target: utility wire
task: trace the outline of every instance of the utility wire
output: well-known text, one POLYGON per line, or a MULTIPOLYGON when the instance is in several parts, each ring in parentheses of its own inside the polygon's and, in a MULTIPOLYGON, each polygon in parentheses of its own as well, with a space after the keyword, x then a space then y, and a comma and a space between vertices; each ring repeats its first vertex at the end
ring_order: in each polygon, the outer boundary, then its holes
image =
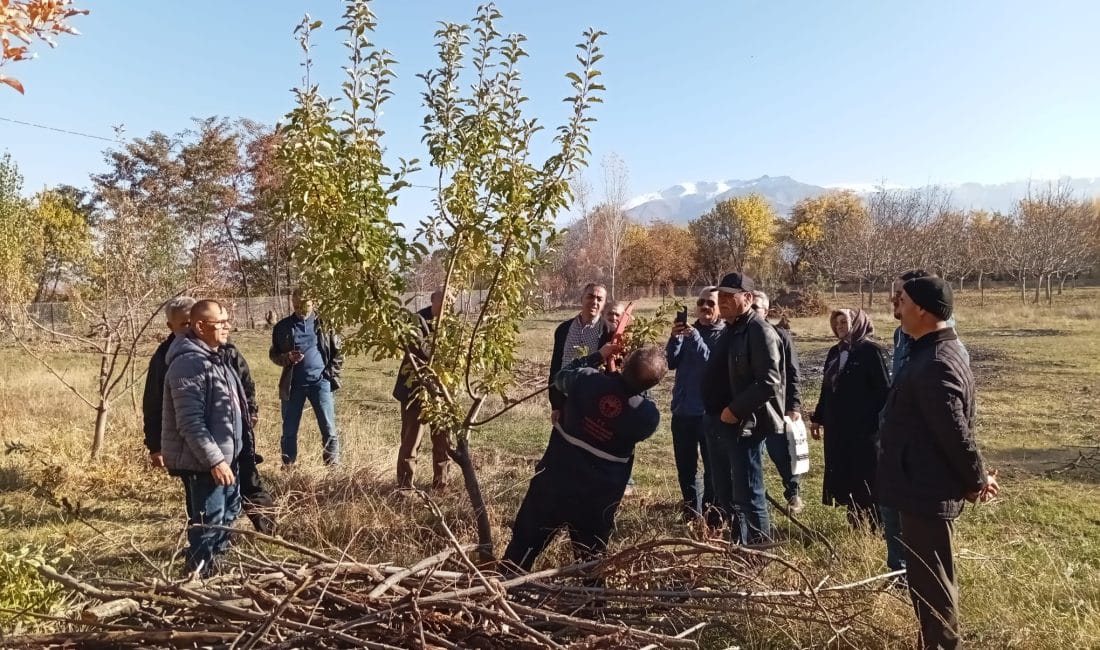
POLYGON ((0 121, 3 121, 26 126, 38 128, 66 134, 115 143, 122 142, 115 138, 111 138, 60 128, 0 116, 0 121))

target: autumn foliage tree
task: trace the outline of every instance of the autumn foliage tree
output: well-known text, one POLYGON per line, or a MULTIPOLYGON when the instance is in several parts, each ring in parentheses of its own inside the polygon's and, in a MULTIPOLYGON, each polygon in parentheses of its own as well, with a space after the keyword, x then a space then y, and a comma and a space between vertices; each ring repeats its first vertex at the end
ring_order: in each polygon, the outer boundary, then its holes
MULTIPOLYGON (((88 10, 74 8, 72 0, 0 0, 0 69, 10 63, 25 61, 35 56, 30 50, 30 46, 38 40, 52 47, 56 46, 55 37, 65 34, 79 34, 68 22, 76 16, 87 14, 88 10)), ((7 85, 22 94, 24 90, 23 84, 11 76, 6 76, 0 72, 0 84, 7 85)))
POLYGON ((704 215, 690 223, 689 228, 695 240, 699 258, 700 269, 708 282, 717 283, 723 273, 731 271, 748 272, 757 272, 771 265, 771 255, 777 242, 777 215, 766 199, 761 195, 753 193, 747 196, 731 198, 720 202, 704 215))

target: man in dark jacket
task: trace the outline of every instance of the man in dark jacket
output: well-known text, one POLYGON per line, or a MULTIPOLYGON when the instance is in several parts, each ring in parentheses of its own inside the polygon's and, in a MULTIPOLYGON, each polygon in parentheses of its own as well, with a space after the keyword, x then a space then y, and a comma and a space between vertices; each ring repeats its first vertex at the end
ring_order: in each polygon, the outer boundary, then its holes
MULTIPOLYGON (((889 505, 881 504, 879 508, 887 549, 887 564, 891 572, 906 569, 904 548, 901 542, 901 526, 899 513, 889 505)), ((899 325, 893 333, 893 349, 891 365, 891 376, 896 378, 908 360, 913 338, 905 333, 899 325)), ((896 321, 901 319, 899 303, 903 285, 910 280, 920 278, 931 277, 932 274, 922 269, 915 269, 902 274, 893 281, 891 302, 893 306, 893 315, 896 321)), ((955 339, 966 363, 969 364, 969 355, 961 340, 955 339)), ((947 321, 949 327, 955 328, 955 319, 953 314, 947 321)), ((899 580, 897 585, 904 585, 904 580, 899 580)))
MULTIPOLYGON (((257 466, 264 459, 256 453, 255 428, 260 414, 254 384, 248 364, 238 348, 229 341, 218 347, 218 353, 227 364, 237 372, 247 399, 249 417, 243 432, 243 447, 238 459, 238 479, 245 512, 258 532, 270 533, 274 531, 274 521, 262 510, 273 507, 274 501, 263 485, 257 466)), ((174 340, 190 331, 190 310, 195 302, 193 298, 182 296, 169 301, 165 308, 170 334, 158 347, 151 358, 143 394, 143 411, 145 443, 149 450, 151 463, 156 467, 165 467, 161 450, 161 426, 165 377, 167 373, 167 352, 174 340)))
POLYGON ((986 473, 973 433, 975 406, 974 380, 953 329, 946 324, 954 308, 951 287, 940 278, 924 277, 906 281, 897 304, 903 331, 913 339, 908 360, 894 381, 884 409, 880 431, 878 487, 881 503, 900 512, 901 538, 906 553, 908 586, 920 628, 919 645, 923 648, 950 649, 962 646, 958 626, 958 590, 953 559, 953 522, 962 512, 964 501, 985 501, 997 495, 998 486, 994 476, 986 473))
POLYGON ((653 346, 635 351, 625 359, 622 373, 606 374, 593 368, 620 351, 617 345, 606 344, 596 352, 576 360, 556 376, 555 387, 568 397, 560 420, 556 423, 545 452, 515 520, 512 539, 505 552, 503 560, 528 572, 559 528, 567 527, 575 554, 582 559, 602 554, 614 527, 614 517, 631 472, 635 445, 654 434, 659 422, 659 409, 645 392, 659 382, 668 371, 663 351, 653 346))
POLYGON ((555 385, 556 374, 577 358, 597 351, 610 340, 612 334, 601 315, 607 296, 607 290, 602 284, 590 283, 584 286, 581 309, 578 315, 559 324, 554 333, 554 343, 548 380, 552 423, 558 423, 565 403, 565 396, 555 385))
POLYGON ((314 313, 312 299, 306 298, 301 289, 295 289, 291 297, 294 313, 278 322, 273 329, 269 356, 273 363, 282 367, 279 385, 282 415, 281 451, 284 466, 292 465, 297 461, 299 427, 306 400, 312 405, 321 433, 324 463, 330 466, 339 462, 340 450, 335 417, 334 393, 340 386, 339 378, 343 360, 339 345, 339 337, 325 326, 322 320, 314 313))
POLYGON ((144 441, 148 450, 151 464, 155 467, 165 467, 161 449, 161 425, 164 391, 164 382, 168 367, 166 357, 169 348, 175 339, 190 332, 190 311, 196 299, 186 296, 178 296, 167 303, 164 310, 170 335, 157 347, 150 360, 143 393, 143 419, 144 441))
POLYGON ((675 461, 682 498, 682 515, 685 520, 691 520, 710 510, 714 503, 710 461, 707 453, 704 421, 705 411, 701 395, 704 371, 711 354, 711 349, 724 330, 725 325, 718 310, 718 291, 713 287, 708 287, 701 292, 696 302, 696 321, 692 324, 676 322, 673 327, 666 348, 667 367, 676 370, 671 407, 671 428, 675 461), (697 473, 700 454, 703 462, 703 490, 701 501, 697 489, 697 473))
MULTIPOLYGON (((401 439, 397 462, 397 489, 412 489, 415 460, 422 438, 421 405, 419 399, 420 388, 412 377, 413 360, 407 353, 400 367, 392 395, 400 403, 401 415, 401 439)), ((422 363, 428 361, 430 340, 435 323, 442 309, 445 294, 441 289, 431 294, 431 304, 415 313, 420 337, 419 348, 413 352, 422 363)), ((448 450, 450 443, 446 432, 438 432, 433 428, 431 432, 433 478, 432 490, 440 490, 446 487, 449 460, 448 450)))
POLYGON ((726 321, 726 329, 713 348, 704 374, 703 397, 707 418, 707 444, 711 462, 716 501, 730 525, 731 540, 743 544, 764 542, 770 537, 770 524, 763 476, 762 449, 767 435, 783 431, 784 388, 783 371, 785 362, 779 337, 773 328, 752 311, 754 281, 741 273, 730 273, 724 277, 718 287, 720 312, 726 321))
POLYGON ((217 558, 228 548, 229 536, 227 531, 202 526, 231 527, 240 511, 241 501, 234 467, 243 447, 243 436, 248 417, 246 397, 238 375, 217 352, 227 340, 230 324, 224 308, 216 301, 202 300, 191 307, 190 318, 192 332, 175 339, 169 348, 166 359, 168 364, 162 410, 161 454, 170 474, 180 477, 183 483, 189 523, 187 533, 189 544, 185 557, 186 570, 204 577, 214 576, 218 570, 217 558))
MULTIPOLYGON (((765 442, 768 453, 779 473, 784 486, 784 496, 791 514, 798 514, 805 507, 800 495, 801 487, 801 475, 793 475, 792 460, 789 443, 785 431, 768 435, 765 442)), ((772 325, 779 337, 784 358, 785 413, 792 421, 801 420, 800 363, 790 330, 772 325)), ((770 307, 770 299, 764 291, 754 290, 753 311, 766 322, 770 307)))

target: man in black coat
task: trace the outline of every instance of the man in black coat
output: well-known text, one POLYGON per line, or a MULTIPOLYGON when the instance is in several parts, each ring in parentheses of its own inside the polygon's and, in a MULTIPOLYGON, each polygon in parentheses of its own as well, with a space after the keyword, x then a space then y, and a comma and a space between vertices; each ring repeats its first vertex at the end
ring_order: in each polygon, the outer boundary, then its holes
POLYGON ((785 398, 783 349, 777 332, 751 309, 755 285, 752 279, 740 273, 729 273, 718 285, 720 311, 727 324, 724 332, 713 347, 705 370, 702 391, 707 425, 707 451, 710 456, 716 503, 729 524, 732 541, 743 544, 763 542, 770 538, 770 523, 763 474, 762 450, 766 436, 784 431, 785 398))
MULTIPOLYGON (((804 504, 801 494, 801 475, 794 475, 792 471, 792 459, 788 440, 785 431, 767 436, 765 444, 769 455, 776 467, 784 486, 784 496, 791 514, 797 514, 802 511, 804 504)), ((801 380, 800 363, 790 330, 772 325, 780 339, 784 356, 785 415, 793 421, 801 419, 801 395, 800 386, 801 380)), ((754 290, 752 309, 762 319, 766 322, 770 307, 770 299, 764 291, 754 290)))
POLYGON ((645 391, 659 383, 667 372, 664 350, 652 346, 635 351, 626 358, 621 373, 605 374, 594 368, 621 351, 617 345, 607 344, 585 357, 576 359, 556 376, 555 387, 568 398, 515 520, 512 537, 503 558, 514 567, 528 571, 559 529, 566 526, 577 558, 586 559, 603 553, 613 531, 615 514, 631 473, 635 445, 651 436, 659 424, 659 409, 645 391))
MULTIPOLYGON (((263 485, 257 466, 264 459, 256 453, 255 428, 259 418, 259 411, 254 383, 246 359, 231 342, 219 347, 218 353, 227 364, 236 371, 246 395, 249 418, 243 429, 244 449, 238 458, 237 479, 239 483, 245 512, 258 532, 271 533, 274 529, 274 521, 263 511, 274 506, 273 498, 263 485)), ((190 309, 196 302, 193 298, 182 296, 169 301, 165 308, 169 335, 158 347, 150 360, 143 395, 143 430, 151 464, 155 467, 165 467, 161 449, 162 417, 164 386, 167 369, 166 357, 169 347, 177 337, 185 335, 190 329, 190 309)))
POLYGON ((906 550, 908 587, 920 627, 919 647, 948 649, 961 647, 958 619, 958 588, 953 559, 953 522, 961 513, 965 501, 983 502, 995 497, 999 489, 994 474, 987 474, 973 434, 976 385, 953 328, 947 324, 954 308, 951 286, 938 277, 909 279, 903 286, 897 305, 903 331, 913 339, 907 362, 894 379, 882 417, 878 477, 880 503, 900 512, 902 542, 906 550))
POLYGON ((573 360, 598 351, 603 345, 609 342, 612 334, 602 316, 602 311, 607 298, 607 290, 602 284, 590 283, 584 287, 580 311, 577 316, 564 321, 557 326, 554 333, 554 345, 551 360, 548 380, 552 423, 558 423, 565 403, 565 396, 555 385, 556 376, 564 367, 568 367, 573 360))
MULTIPOLYGON (((401 429, 400 444, 397 461, 397 489, 412 489, 415 460, 422 438, 421 405, 419 399, 420 388, 412 376, 413 362, 410 354, 406 354, 399 369, 392 395, 400 403, 401 415, 401 429)), ((420 362, 427 362, 429 355, 429 344, 432 331, 443 306, 444 291, 438 290, 432 293, 430 305, 414 313, 421 340, 417 350, 412 351, 420 362)), ((448 451, 450 444, 446 433, 431 429, 433 481, 432 490, 440 490, 446 487, 449 459, 448 451)))

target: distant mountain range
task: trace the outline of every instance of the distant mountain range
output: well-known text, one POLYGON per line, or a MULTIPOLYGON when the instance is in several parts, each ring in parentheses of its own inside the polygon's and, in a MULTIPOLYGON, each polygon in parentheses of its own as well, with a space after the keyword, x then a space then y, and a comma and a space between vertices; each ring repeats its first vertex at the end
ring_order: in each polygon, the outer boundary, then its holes
MULTIPOLYGON (((692 182, 675 185, 659 192, 640 195, 626 202, 627 213, 636 220, 645 223, 658 220, 684 224, 704 214, 720 201, 753 193, 762 194, 779 214, 785 216, 798 201, 838 189, 851 189, 861 194, 874 191, 874 184, 827 187, 804 183, 786 176, 765 176, 750 180, 733 180, 692 182)), ((1084 196, 1100 197, 1100 178, 1065 178, 1057 181, 1045 180, 1026 180, 995 184, 966 183, 940 185, 950 192, 952 203, 960 209, 984 209, 994 211, 1010 211, 1016 202, 1027 195, 1029 189, 1046 188, 1050 183, 1066 182, 1075 193, 1084 196)))

